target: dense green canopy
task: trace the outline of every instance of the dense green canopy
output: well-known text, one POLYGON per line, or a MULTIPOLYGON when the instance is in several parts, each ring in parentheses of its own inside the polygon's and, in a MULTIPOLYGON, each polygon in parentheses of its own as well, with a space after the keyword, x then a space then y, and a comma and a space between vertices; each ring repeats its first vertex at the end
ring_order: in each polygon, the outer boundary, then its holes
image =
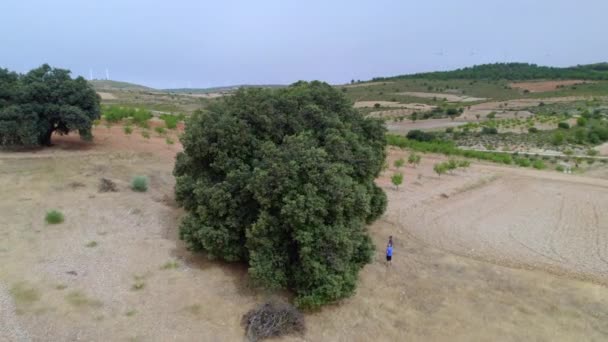
POLYGON ((374 78, 373 81, 378 81, 394 79, 409 79, 416 78, 438 80, 467 79, 468 80, 498 80, 503 79, 507 80, 562 79, 608 80, 608 63, 601 63, 568 67, 557 67, 539 66, 535 64, 521 63, 496 63, 492 64, 486 64, 449 71, 445 71, 422 73, 389 77, 382 77, 374 78))
POLYGON ((49 145, 52 133, 66 134, 73 130, 78 131, 81 137, 90 139, 92 122, 99 117, 99 98, 91 86, 81 77, 72 79, 68 70, 52 68, 46 64, 23 75, 16 74, 5 69, 0 69, 0 146, 23 145, 49 145))
POLYGON ((249 273, 256 282, 268 288, 289 288, 295 290, 299 306, 313 307, 349 296, 355 291, 358 270, 371 259, 373 248, 366 226, 382 214, 386 206, 385 193, 373 183, 382 168, 385 157, 385 130, 381 122, 363 117, 342 94, 327 84, 319 82, 300 82, 279 90, 259 89, 243 89, 204 112, 195 114, 188 122, 182 140, 185 152, 178 154, 175 168, 177 200, 188 212, 181 226, 181 236, 193 249, 206 251, 210 257, 217 257, 229 261, 247 261, 249 273))

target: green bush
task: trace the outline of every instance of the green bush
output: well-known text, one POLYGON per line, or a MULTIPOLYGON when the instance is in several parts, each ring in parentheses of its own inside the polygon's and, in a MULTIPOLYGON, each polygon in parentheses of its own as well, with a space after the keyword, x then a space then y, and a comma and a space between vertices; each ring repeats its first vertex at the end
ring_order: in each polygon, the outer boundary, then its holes
POLYGON ((466 160, 461 160, 459 161, 458 162, 458 167, 462 168, 466 168, 470 167, 471 164, 470 161, 466 160))
POLYGON ((545 169, 546 167, 543 161, 538 159, 532 163, 532 166, 533 168, 541 170, 541 169, 545 169))
POLYGON ((538 128, 534 127, 529 127, 528 130, 529 133, 537 133, 539 132, 538 128))
POLYGON ((401 173, 396 173, 391 177, 391 181, 396 188, 398 189, 399 185, 401 185, 403 181, 403 174, 401 173))
POLYGON ((402 158, 398 158, 400 159, 395 160, 394 165, 397 169, 398 168, 402 167, 405 163, 405 162, 402 158))
POLYGON ((446 172, 447 172, 447 165, 444 163, 436 163, 433 168, 434 172, 438 174, 439 177, 446 172))
POLYGON ((445 165, 447 170, 450 171, 454 170, 458 168, 458 162, 454 159, 450 159, 445 165))
POLYGON ((493 135, 498 134, 498 130, 494 127, 483 127, 481 133, 484 134, 488 134, 493 135))
POLYGON ((194 114, 188 121, 181 139, 185 151, 178 154, 174 171, 176 200, 187 212, 180 226, 180 236, 192 250, 204 250, 210 258, 246 262, 252 283, 270 289, 286 288, 295 291, 295 305, 312 309, 350 296, 356 291, 358 271, 372 260, 374 247, 366 226, 378 218, 386 208, 386 195, 374 182, 385 161, 385 129, 381 121, 364 117, 339 90, 320 82, 299 82, 280 89, 243 88, 211 105, 210 110, 194 114))
POLYGON ((160 137, 161 136, 166 133, 166 131, 164 127, 163 127, 158 126, 153 129, 157 132, 157 135, 158 133, 160 137))
POLYGON ((408 164, 413 164, 411 165, 416 166, 419 164, 421 160, 421 156, 415 153, 411 153, 408 157, 408 164))
POLYGON ((123 129, 125 134, 129 135, 132 134, 133 130, 131 126, 124 126, 123 129))
POLYGON ((560 132, 556 132, 552 137, 551 140, 552 144, 558 146, 563 144, 565 140, 565 138, 564 134, 560 132))
POLYGON ((51 210, 46 213, 45 219, 46 223, 51 224, 58 224, 64 222, 64 216, 60 211, 56 210, 51 210))
POLYGON ((173 115, 167 114, 162 114, 161 116, 160 114, 160 119, 162 119, 165 123, 166 128, 169 129, 176 129, 179 121, 179 117, 173 115))
POLYGON ((435 137, 432 133, 428 133, 420 130, 411 130, 406 135, 407 139, 420 141, 424 142, 425 141, 431 141, 435 139, 435 137))
POLYGON ((577 125, 580 126, 586 126, 587 124, 587 119, 583 117, 579 117, 578 119, 577 117, 577 125))
POLYGON ((529 167, 531 164, 530 160, 527 158, 515 158, 514 160, 516 165, 523 167, 529 167))
POLYGON ((569 129, 570 127, 569 123, 565 122, 559 122, 558 124, 558 128, 563 129, 569 129))
POLYGON ((152 119, 152 115, 149 111, 141 109, 137 109, 139 110, 135 110, 132 114, 133 121, 138 125, 142 127, 148 127, 148 120, 152 119))
POLYGON ((145 176, 134 176, 131 182, 131 186, 132 190, 140 192, 146 192, 148 189, 148 178, 145 176))
POLYGON ((565 168, 561 165, 556 166, 556 171, 563 172, 564 172, 565 168))

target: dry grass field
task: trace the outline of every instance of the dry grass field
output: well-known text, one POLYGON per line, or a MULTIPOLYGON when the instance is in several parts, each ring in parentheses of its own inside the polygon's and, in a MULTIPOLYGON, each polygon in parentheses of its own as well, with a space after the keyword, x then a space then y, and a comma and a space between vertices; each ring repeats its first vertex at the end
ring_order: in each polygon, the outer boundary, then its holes
MULTIPOLYGON (((395 170, 391 167, 377 181, 390 197, 387 213, 369 228, 377 248, 374 262, 363 269, 355 297, 307 315, 307 335, 282 339, 286 341, 557 341, 605 341, 608 337, 608 313, 606 215, 600 210, 608 204, 608 180, 479 164, 469 169, 438 177, 432 172, 432 165, 443 158, 424 155, 421 166, 400 168, 405 176, 404 186, 396 191, 388 179, 395 170), (388 269, 383 262, 383 249, 389 234, 395 237, 394 264, 388 269)), ((0 152, 0 259, 0 341, 243 341, 240 316, 270 294, 250 287, 244 265, 208 261, 204 255, 190 253, 178 239, 178 222, 183 212, 174 205, 172 168, 175 153, 180 150, 179 144, 168 146, 162 137, 125 136, 120 127, 95 129, 95 142, 86 144, 73 137, 54 137, 55 147, 32 152, 0 152), (128 185, 133 175, 147 175, 150 180, 148 192, 133 192, 128 185), (64 212, 66 221, 55 226, 44 223, 44 214, 51 208, 64 212), (101 177, 116 181, 119 192, 100 193, 97 186, 101 177)), ((398 157, 408 158, 405 151, 390 149, 389 166, 398 157)))

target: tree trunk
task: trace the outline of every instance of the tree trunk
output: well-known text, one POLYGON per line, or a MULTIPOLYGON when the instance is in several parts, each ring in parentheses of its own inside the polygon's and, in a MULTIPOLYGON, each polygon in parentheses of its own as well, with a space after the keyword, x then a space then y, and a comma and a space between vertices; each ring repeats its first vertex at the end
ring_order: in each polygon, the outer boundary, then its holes
POLYGON ((40 145, 47 146, 52 146, 51 141, 51 137, 54 130, 55 129, 49 129, 48 131, 43 134, 39 137, 39 141, 40 145))

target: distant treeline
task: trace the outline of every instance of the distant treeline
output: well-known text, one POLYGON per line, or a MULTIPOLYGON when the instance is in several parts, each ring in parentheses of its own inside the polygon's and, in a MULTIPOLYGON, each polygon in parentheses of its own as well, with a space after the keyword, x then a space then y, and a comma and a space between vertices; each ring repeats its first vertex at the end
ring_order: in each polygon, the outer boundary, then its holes
POLYGON ((556 67, 539 66, 535 64, 521 63, 497 63, 491 64, 478 65, 450 71, 422 73, 389 77, 382 77, 374 78, 373 81, 379 81, 399 79, 418 79, 445 80, 459 79, 476 80, 497 80, 501 79, 514 80, 549 79, 553 80, 562 79, 608 80, 608 63, 601 63, 560 68, 556 67))

